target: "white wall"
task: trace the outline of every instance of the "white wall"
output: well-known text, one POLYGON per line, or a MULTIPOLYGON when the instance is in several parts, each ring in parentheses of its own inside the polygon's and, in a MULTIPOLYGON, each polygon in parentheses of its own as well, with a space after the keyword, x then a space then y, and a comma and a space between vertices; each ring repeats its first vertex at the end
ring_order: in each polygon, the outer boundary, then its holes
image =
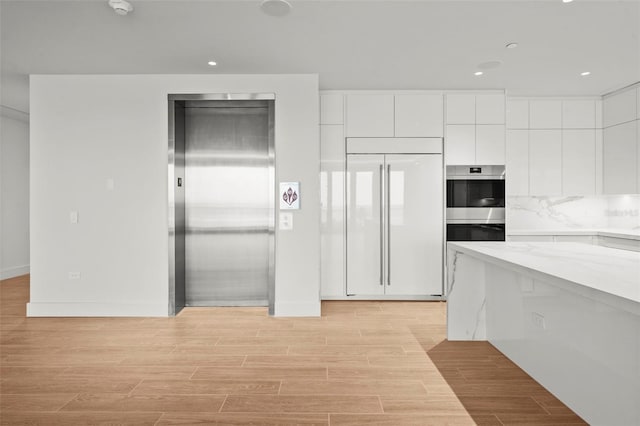
POLYGON ((167 158, 168 132, 167 93, 275 93, 276 181, 301 181, 302 210, 294 212, 294 231, 276 231, 276 270, 275 315, 319 315, 319 190, 318 81, 316 75, 96 75, 92 76, 31 76, 31 300, 27 308, 29 316, 108 315, 166 315, 168 308, 168 259, 167 158), (70 211, 79 211, 79 224, 70 224, 70 211), (107 190, 107 179, 114 179, 114 190, 107 190), (70 279, 69 272, 80 272, 80 279, 70 279))
POLYGON ((29 122, 29 116, 25 113, 5 107, 0 107, 0 157, 1 161, 0 194, 0 280, 29 273, 29 122))

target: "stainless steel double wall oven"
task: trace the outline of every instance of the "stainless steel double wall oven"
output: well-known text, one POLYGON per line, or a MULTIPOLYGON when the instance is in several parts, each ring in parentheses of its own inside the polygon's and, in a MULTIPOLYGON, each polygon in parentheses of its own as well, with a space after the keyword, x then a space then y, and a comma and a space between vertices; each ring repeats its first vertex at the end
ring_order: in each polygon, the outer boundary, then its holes
POLYGON ((505 241, 505 166, 487 165, 485 166, 447 166, 446 227, 447 241, 505 241))

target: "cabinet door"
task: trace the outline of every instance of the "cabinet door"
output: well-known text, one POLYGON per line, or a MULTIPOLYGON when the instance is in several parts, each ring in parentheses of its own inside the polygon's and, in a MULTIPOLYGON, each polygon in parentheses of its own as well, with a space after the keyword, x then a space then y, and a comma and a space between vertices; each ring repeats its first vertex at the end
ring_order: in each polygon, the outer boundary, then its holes
POLYGON ((604 131, 603 150, 603 160, 604 194, 632 194, 637 192, 637 163, 638 159, 637 146, 636 123, 634 121, 607 128, 604 131))
POLYGON ((343 124, 344 118, 344 96, 341 94, 336 94, 333 93, 329 94, 320 94, 320 124, 343 124))
POLYGON ((383 196, 382 171, 384 164, 384 155, 347 155, 347 295, 384 295, 384 288, 383 281, 384 277, 383 264, 384 259, 383 244, 383 217, 385 213, 382 203, 383 196))
POLYGON ((339 125, 320 125, 321 149, 320 196, 321 200, 321 233, 320 237, 321 251, 321 296, 345 296, 344 277, 345 260, 344 251, 345 228, 344 223, 344 186, 345 164, 345 140, 343 134, 343 126, 339 125))
POLYGON ((505 164, 505 129, 504 125, 476 125, 476 164, 485 165, 501 165, 505 164))
POLYGON ((563 195, 595 195, 596 176, 595 139, 596 130, 563 130, 562 141, 562 191, 563 195))
POLYGON ((561 102, 560 100, 531 100, 529 103, 529 121, 531 129, 559 129, 562 127, 561 102))
POLYGON ((395 137, 443 137, 443 99, 442 95, 432 94, 426 94, 422 95, 395 95, 395 137))
POLYGON ((506 122, 508 129, 529 129, 529 102, 525 99, 514 99, 507 101, 506 122))
POLYGON ((623 123, 625 123, 635 119, 637 115, 636 111, 638 102, 636 98, 637 94, 635 89, 630 89, 611 96, 606 97, 603 102, 603 112, 604 126, 608 127, 623 123))
POLYGON ((508 130, 506 136, 506 191, 508 196, 529 196, 529 134, 528 130, 508 130))
POLYGON ((387 270, 385 284, 387 295, 442 295, 443 209, 443 172, 441 155, 428 154, 426 155, 386 155, 388 195, 387 208, 387 270))
POLYGON ((564 100, 562 103, 562 125, 563 129, 594 129, 596 126, 596 104, 595 100, 564 100))
POLYGON ((529 137, 529 144, 530 196, 544 196, 561 195, 562 190, 561 181, 561 156, 562 152, 561 145, 561 130, 531 130, 529 137))
POLYGON ((475 164, 475 125, 448 125, 445 141, 446 165, 468 165, 475 164))
POLYGON ((476 117, 475 124, 505 124, 505 96, 502 94, 478 94, 476 97, 476 117))
POLYGON ((353 94, 347 96, 346 102, 347 112, 346 117, 347 137, 394 137, 394 95, 377 95, 353 94))
POLYGON ((475 124, 475 95, 471 94, 448 94, 446 97, 446 124, 475 124))

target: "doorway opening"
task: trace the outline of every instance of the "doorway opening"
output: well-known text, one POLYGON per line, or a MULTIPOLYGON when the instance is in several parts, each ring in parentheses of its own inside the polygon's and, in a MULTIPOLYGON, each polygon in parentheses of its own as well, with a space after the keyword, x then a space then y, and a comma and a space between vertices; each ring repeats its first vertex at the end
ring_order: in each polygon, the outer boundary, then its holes
POLYGON ((223 94, 219 95, 169 95, 169 167, 168 171, 169 239, 169 315, 176 315, 184 306, 267 306, 273 315, 275 278, 275 240, 274 111, 275 103, 273 94, 235 95, 223 94))

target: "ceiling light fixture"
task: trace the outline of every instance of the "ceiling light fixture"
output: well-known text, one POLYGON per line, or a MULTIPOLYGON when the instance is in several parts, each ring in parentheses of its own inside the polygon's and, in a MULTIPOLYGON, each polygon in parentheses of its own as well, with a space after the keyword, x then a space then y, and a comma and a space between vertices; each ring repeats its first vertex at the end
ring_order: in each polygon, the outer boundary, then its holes
POLYGON ((208 65, 211 66, 216 66, 217 64, 217 62, 213 61, 208 61, 208 65))
POLYGON ((562 0, 563 3, 570 3, 574 0, 562 0))
POLYGON ((124 0, 108 0, 108 2, 109 6, 113 9, 116 14, 121 15, 126 15, 131 12, 133 11, 133 7, 128 1, 124 0))
POLYGON ((474 73, 475 76, 479 76, 483 75, 483 72, 482 71, 478 71, 474 73))
POLYGON ((505 47, 508 49, 514 49, 518 47, 520 45, 516 42, 510 42, 512 43, 508 43, 505 47))
POLYGON ((583 72, 579 75, 584 76, 588 76, 592 73, 590 71, 586 71, 584 72, 583 72))
POLYGON ((266 14, 270 16, 280 17, 286 15, 290 12, 291 8, 291 4, 286 0, 263 0, 260 5, 261 10, 266 14))
POLYGON ((502 65, 502 61, 498 60, 493 60, 495 61, 489 61, 478 64, 477 68, 481 70, 484 70, 495 69, 501 66, 502 65))

